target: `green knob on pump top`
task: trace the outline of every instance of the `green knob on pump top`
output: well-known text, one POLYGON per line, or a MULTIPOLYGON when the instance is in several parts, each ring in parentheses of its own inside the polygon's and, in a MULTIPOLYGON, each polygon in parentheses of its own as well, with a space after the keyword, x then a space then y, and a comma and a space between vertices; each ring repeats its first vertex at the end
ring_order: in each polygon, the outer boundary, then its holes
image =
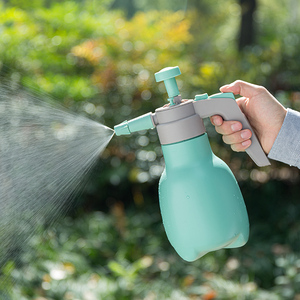
POLYGON ((165 81, 164 82, 169 98, 168 100, 172 106, 175 104, 173 100, 176 96, 180 95, 180 94, 175 77, 181 74, 180 70, 178 66, 174 67, 168 67, 163 69, 155 74, 156 83, 157 82, 165 81))

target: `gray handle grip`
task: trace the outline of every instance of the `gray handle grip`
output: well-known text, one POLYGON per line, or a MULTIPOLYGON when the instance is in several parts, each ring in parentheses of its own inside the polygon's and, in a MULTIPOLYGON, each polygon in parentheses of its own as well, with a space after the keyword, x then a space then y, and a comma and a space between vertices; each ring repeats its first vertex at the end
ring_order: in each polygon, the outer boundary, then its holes
POLYGON ((195 112, 200 115, 201 118, 209 117, 214 115, 218 115, 222 116, 224 120, 233 120, 238 121, 242 123, 243 129, 250 129, 252 133, 251 142, 252 140, 250 147, 246 149, 247 153, 256 164, 260 167, 270 165, 270 161, 269 161, 260 144, 252 128, 244 114, 243 114, 235 100, 231 98, 217 98, 215 99, 209 99, 194 101, 195 112))

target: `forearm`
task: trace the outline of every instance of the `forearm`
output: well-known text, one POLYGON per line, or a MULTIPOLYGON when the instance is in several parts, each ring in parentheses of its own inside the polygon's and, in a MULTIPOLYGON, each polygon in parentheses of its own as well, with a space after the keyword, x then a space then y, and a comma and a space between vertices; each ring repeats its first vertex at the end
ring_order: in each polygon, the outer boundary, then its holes
POLYGON ((300 170, 300 113, 289 108, 287 113, 282 126, 276 139, 269 153, 268 157, 271 159, 283 162, 291 166, 297 166, 300 170))

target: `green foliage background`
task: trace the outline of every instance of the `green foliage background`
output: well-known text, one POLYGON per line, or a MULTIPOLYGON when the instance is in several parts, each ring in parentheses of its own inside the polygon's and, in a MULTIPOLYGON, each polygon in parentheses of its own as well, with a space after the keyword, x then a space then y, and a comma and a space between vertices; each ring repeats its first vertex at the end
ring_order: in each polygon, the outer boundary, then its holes
MULTIPOLYGON (((251 226, 251 235, 248 244, 240 249, 219 251, 188 265, 177 257, 167 240, 162 227, 158 205, 157 186, 163 163, 156 132, 139 133, 127 138, 114 138, 103 154, 73 212, 51 228, 41 228, 40 234, 34 237, 18 264, 12 260, 2 267, 0 287, 4 299, 142 299, 300 299, 300 233, 299 170, 276 162, 270 167, 258 169, 245 154, 234 153, 225 145, 207 121, 207 128, 214 152, 228 163, 238 180, 247 205, 251 226)), ((179 65, 183 74, 177 79, 183 97, 191 98, 200 93, 216 93, 221 85, 237 79, 241 79, 266 86, 285 106, 300 110, 299 82, 300 40, 299 4, 295 1, 272 0, 260 0, 255 17, 256 43, 240 52, 236 49, 241 11, 236 0, 202 1, 184 12, 169 10, 170 4, 166 1, 163 10, 155 11, 147 1, 129 20, 124 12, 114 9, 110 0, 92 1, 12 0, 0 2, 0 75, 37 92, 49 94, 70 110, 83 114, 110 127, 164 105, 166 96, 163 85, 155 83, 154 73, 167 66, 179 65)))

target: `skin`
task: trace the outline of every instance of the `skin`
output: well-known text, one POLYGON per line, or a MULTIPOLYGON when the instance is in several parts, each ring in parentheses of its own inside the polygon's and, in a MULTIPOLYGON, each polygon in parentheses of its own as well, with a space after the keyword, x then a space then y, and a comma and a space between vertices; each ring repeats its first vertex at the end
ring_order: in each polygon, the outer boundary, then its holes
MULTIPOLYGON (((243 96, 236 100, 242 112, 244 113, 252 127, 266 154, 269 153, 284 121, 287 111, 266 88, 243 81, 239 80, 224 86, 220 88, 220 92, 232 92, 233 94, 243 96)), ((252 144, 250 139, 252 134, 250 130, 242 130, 242 123, 235 121, 224 121, 221 116, 215 115, 210 118, 217 132, 223 135, 223 141, 227 144, 231 145, 232 150, 237 152, 244 151, 252 144)))

